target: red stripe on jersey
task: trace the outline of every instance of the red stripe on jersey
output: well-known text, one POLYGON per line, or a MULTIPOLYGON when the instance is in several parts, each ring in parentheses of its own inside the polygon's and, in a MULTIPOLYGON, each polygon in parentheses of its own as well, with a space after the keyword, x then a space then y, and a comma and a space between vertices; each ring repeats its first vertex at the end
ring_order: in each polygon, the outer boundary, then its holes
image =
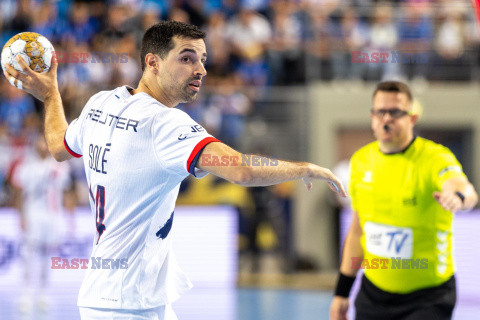
POLYGON ((187 165, 186 167, 188 172, 190 172, 190 170, 189 170, 193 160, 194 160, 199 152, 208 144, 212 142, 221 142, 221 141, 215 138, 211 137, 207 137, 200 141, 195 147, 191 153, 187 161, 187 165))
POLYGON ((71 149, 68 145, 65 138, 64 139, 64 145, 67 151, 74 157, 79 158, 83 156, 81 155, 76 153, 72 150, 71 149))

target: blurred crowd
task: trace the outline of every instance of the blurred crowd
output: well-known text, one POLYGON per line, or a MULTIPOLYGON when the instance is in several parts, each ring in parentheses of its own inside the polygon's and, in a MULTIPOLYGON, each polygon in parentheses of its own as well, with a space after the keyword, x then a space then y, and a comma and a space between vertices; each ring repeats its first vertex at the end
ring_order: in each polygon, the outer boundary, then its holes
MULTIPOLYGON (((198 101, 179 106, 212 134, 233 147, 240 147, 247 117, 256 115, 260 109, 255 100, 272 86, 304 85, 312 81, 376 81, 388 78, 435 81, 471 81, 480 79, 480 38, 470 1, 430 0, 383 1, 367 0, 208 0, 81 0, 0 0, 0 42, 2 46, 11 37, 19 32, 32 31, 42 34, 52 42, 59 58, 59 84, 67 117, 70 122, 78 115, 90 96, 99 91, 127 84, 136 87, 141 75, 139 51, 143 33, 156 22, 167 19, 195 24, 207 32, 208 75, 198 101), (386 62, 368 63, 370 58, 381 53, 389 54, 386 62), (392 61, 394 55, 410 57, 410 61, 392 61)), ((42 127, 41 119, 42 109, 40 103, 3 80, 0 83, 0 182, 0 206, 11 205, 8 182, 16 163, 28 153, 42 127)), ((72 162, 72 174, 75 182, 83 179, 82 162, 72 162)), ((84 192, 77 203, 85 205, 88 201, 88 192, 84 192)), ((264 195, 263 191, 251 194, 254 200, 257 194, 264 195)))
MULTIPOLYGON (((98 91, 126 84, 135 86, 140 78, 139 48, 144 31, 159 20, 166 19, 182 21, 197 25, 207 32, 208 68, 209 75, 200 99, 192 105, 183 106, 184 110, 225 142, 236 147, 243 129, 245 116, 255 111, 255 92, 246 88, 305 84, 317 80, 368 80, 375 81, 388 78, 467 81, 479 78, 479 35, 470 1, 411 0, 387 2, 370 0, 329 0, 325 1, 305 0, 213 0, 209 1, 191 0, 1 0, 0 5, 0 42, 4 43, 14 34, 28 30, 38 32, 52 41, 60 59, 59 81, 68 119, 76 117, 89 97, 98 91), (368 63, 372 56, 388 52, 388 57, 384 62, 368 63), (409 56, 411 62, 394 59, 394 55, 398 57, 409 56), (413 55, 422 59, 413 60, 413 55)), ((1 91, 0 123, 8 125, 8 131, 17 135, 20 128, 31 113, 40 109, 31 98, 6 88, 1 91), (9 106, 20 105, 14 110, 9 106)))

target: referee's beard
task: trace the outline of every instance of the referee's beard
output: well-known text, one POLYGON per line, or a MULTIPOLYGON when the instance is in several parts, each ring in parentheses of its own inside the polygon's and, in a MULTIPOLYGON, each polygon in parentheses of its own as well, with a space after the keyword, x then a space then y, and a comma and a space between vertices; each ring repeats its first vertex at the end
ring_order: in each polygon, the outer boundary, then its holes
POLYGON ((399 128, 390 124, 383 124, 376 129, 378 130, 374 130, 374 135, 377 140, 380 144, 382 152, 388 152, 386 153, 394 152, 398 152, 404 148, 412 141, 413 137, 413 130, 411 131, 405 128, 399 128))

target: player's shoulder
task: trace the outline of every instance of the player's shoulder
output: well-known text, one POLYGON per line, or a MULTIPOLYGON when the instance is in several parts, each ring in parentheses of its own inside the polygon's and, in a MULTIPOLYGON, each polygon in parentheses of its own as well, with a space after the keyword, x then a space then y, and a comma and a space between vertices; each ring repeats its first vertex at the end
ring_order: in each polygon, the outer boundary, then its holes
POLYGON ((185 112, 179 109, 175 108, 164 107, 162 108, 155 108, 155 122, 158 124, 179 125, 182 124, 190 124, 194 122, 192 118, 185 112))
POLYGON ((106 90, 100 91, 95 94, 91 96, 87 104, 90 103, 92 103, 100 99, 105 98, 113 94, 118 88, 111 90, 106 90))
POLYGON ((128 93, 126 97, 124 96, 119 98, 128 99, 135 106, 131 111, 149 118, 156 118, 156 120, 160 120, 166 122, 176 119, 184 120, 190 118, 187 113, 183 111, 176 108, 171 108, 166 106, 145 92, 141 92, 136 94, 132 96, 132 95, 125 89, 129 87, 119 87, 119 93, 123 94, 128 93))
MULTIPOLYGON (((95 94, 91 96, 87 104, 91 104, 96 102, 100 104, 103 104, 106 100, 110 98, 114 101, 125 102, 132 96, 130 92, 129 93, 129 89, 134 89, 130 87, 125 85, 126 86, 121 86, 113 89, 111 90, 106 90, 100 91, 95 94)), ((155 101, 153 98, 151 99, 155 101)))
POLYGON ((98 108, 116 89, 112 90, 108 90, 100 91, 91 96, 83 108, 82 113, 82 118, 93 108, 98 108))

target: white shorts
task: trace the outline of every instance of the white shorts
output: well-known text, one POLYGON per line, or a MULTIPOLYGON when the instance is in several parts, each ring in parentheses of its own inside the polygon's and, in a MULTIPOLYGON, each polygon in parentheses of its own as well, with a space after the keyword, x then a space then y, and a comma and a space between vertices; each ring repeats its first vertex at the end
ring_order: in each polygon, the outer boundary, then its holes
POLYGON ((140 310, 128 309, 109 309, 97 308, 79 307, 80 315, 82 320, 178 320, 177 316, 170 305, 164 305, 156 308, 140 310))

